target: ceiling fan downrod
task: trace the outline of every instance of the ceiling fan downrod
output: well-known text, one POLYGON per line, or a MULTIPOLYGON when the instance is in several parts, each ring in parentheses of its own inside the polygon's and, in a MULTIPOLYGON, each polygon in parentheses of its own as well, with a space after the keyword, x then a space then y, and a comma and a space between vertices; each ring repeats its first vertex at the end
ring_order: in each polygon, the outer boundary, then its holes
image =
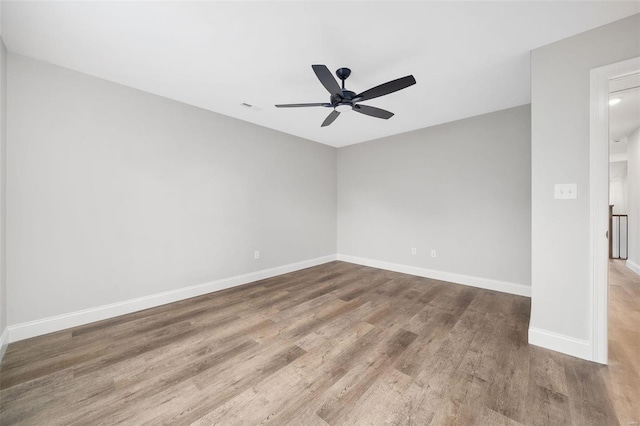
POLYGON ((351 72, 352 71, 348 68, 339 68, 336 72, 337 77, 341 80, 342 84, 342 90, 345 90, 345 80, 350 76, 351 72))

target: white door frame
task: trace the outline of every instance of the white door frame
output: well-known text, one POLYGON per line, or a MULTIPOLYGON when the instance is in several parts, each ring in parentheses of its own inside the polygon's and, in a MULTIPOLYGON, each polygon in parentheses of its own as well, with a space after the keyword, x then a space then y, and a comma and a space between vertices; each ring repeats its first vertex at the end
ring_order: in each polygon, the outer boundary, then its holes
POLYGON ((609 81, 614 78, 636 73, 640 70, 640 57, 638 57, 591 70, 590 79, 591 84, 590 97, 590 230, 590 295, 591 339, 593 352, 591 360, 604 364, 608 364, 608 240, 606 236, 609 225, 609 81))

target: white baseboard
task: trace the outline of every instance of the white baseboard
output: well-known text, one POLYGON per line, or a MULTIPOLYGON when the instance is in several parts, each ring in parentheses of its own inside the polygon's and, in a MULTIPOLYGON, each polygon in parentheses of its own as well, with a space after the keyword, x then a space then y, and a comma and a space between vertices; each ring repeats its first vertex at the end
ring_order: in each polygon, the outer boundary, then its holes
POLYGON ((572 337, 544 330, 530 327, 528 333, 529 343, 541 347, 591 361, 593 360, 593 351, 590 342, 586 340, 577 339, 572 337))
POLYGON ((8 327, 5 327, 5 328, 0 336, 0 363, 2 360, 6 350, 9 343, 9 331, 8 327))
POLYGON ((7 333, 9 343, 49 333, 146 309, 237 286, 330 262, 336 260, 336 254, 321 257, 232 277, 174 290, 83 310, 14 325, 8 326, 8 332, 2 334, 4 340, 7 333))
POLYGON ((348 255, 338 254, 337 260, 348 262, 381 269, 439 280, 460 284, 517 295, 531 297, 531 287, 526 285, 502 281, 459 274, 428 269, 406 265, 358 257, 348 255))
POLYGON ((640 275, 640 265, 628 259, 626 261, 626 267, 634 272, 639 275, 640 275))

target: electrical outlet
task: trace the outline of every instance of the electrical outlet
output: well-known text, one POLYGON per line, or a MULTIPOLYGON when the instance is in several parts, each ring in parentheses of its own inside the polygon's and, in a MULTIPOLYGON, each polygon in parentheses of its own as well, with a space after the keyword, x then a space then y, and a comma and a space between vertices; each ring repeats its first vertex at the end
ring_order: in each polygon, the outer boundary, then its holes
POLYGON ((437 258, 437 254, 436 250, 431 250, 431 257, 435 258, 436 256, 437 258))
POLYGON ((412 255, 416 255, 417 253, 417 249, 414 247, 411 248, 411 253, 412 255))
POLYGON ((261 251, 257 250, 255 251, 254 252, 254 259, 256 260, 260 258, 260 252, 261 251))

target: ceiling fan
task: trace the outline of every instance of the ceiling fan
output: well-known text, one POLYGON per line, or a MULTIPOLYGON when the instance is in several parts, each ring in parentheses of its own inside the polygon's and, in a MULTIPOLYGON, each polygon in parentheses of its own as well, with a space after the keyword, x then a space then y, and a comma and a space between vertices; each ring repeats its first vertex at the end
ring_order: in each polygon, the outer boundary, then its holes
POLYGON ((393 113, 379 108, 359 104, 359 102, 365 101, 395 92, 410 86, 416 83, 415 78, 411 75, 387 82, 367 90, 358 94, 354 92, 345 89, 345 81, 351 73, 350 68, 339 68, 336 72, 337 77, 342 81, 342 88, 325 65, 312 65, 312 68, 319 80, 331 95, 328 103, 279 104, 274 106, 278 108, 307 107, 314 107, 318 106, 322 107, 333 108, 333 110, 322 123, 321 128, 330 125, 340 115, 341 111, 351 110, 374 117, 384 119, 389 119, 394 115, 393 113))

